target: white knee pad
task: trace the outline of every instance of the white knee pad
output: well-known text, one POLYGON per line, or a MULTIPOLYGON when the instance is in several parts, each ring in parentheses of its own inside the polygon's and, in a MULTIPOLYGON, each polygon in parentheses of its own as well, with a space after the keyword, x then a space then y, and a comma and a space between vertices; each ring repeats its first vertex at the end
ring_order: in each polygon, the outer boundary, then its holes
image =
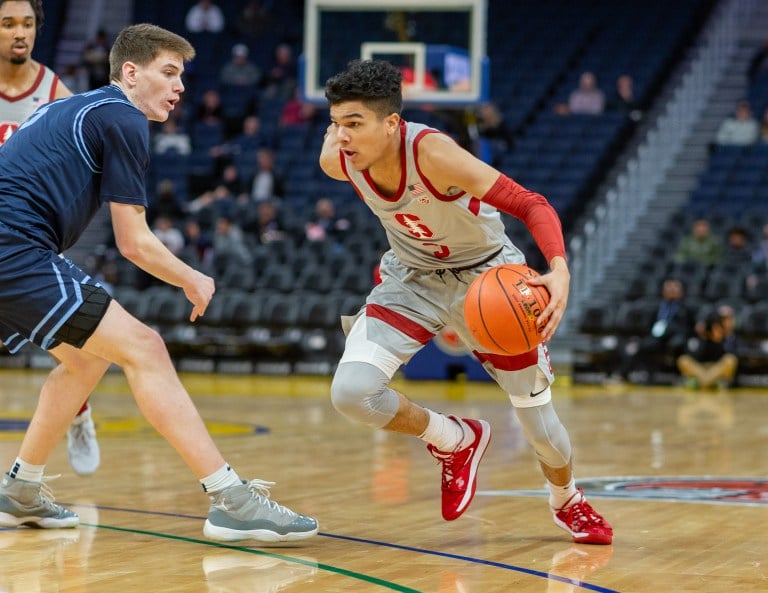
POLYGON ((515 409, 528 442, 534 449, 540 461, 549 467, 556 468, 564 467, 570 462, 572 450, 568 433, 557 415, 550 401, 542 406, 519 408, 515 409))
POLYGON ((343 362, 338 365, 331 386, 331 400, 336 410, 351 420, 362 423, 375 428, 380 428, 388 424, 394 417, 399 407, 399 397, 395 391, 387 387, 390 378, 378 368, 371 364, 360 362, 343 362))

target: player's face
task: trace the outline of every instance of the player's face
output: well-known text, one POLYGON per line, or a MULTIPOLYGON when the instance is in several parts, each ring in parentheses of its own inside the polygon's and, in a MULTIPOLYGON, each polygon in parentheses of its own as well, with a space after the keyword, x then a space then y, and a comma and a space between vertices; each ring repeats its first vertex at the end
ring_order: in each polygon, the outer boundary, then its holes
POLYGON ((151 63, 145 66, 136 66, 135 79, 136 85, 133 91, 132 101, 147 117, 151 121, 163 122, 167 120, 170 112, 179 100, 184 88, 181 78, 183 71, 183 59, 178 54, 167 52, 162 52, 151 63))
POLYGON ((23 64, 29 60, 34 46, 36 35, 36 22, 34 12, 29 2, 12 0, 4 2, 0 7, 0 61, 7 62, 17 65, 23 64))
POLYGON ((399 129, 399 118, 398 114, 392 114, 381 120, 375 112, 367 108, 359 101, 351 101, 331 106, 330 111, 330 116, 333 126, 331 132, 337 134, 341 150, 345 157, 349 166, 356 170, 365 170, 370 168, 378 161, 387 155, 387 151, 393 146, 392 139, 399 129))

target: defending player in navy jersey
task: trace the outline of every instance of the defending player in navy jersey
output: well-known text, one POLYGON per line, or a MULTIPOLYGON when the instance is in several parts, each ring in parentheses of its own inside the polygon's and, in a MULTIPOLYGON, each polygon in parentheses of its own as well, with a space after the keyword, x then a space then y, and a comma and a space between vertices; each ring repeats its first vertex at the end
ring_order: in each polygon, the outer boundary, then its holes
MULTIPOLYGON (((69 96, 71 92, 53 71, 31 57, 37 34, 43 23, 43 9, 41 0, 0 0, 0 147, 34 110, 52 100, 69 96)), ((90 475, 96 471, 100 462, 100 453, 89 403, 85 401, 67 430, 68 456, 72 468, 78 475, 90 475)))
POLYGON ((72 418, 112 362, 122 367, 142 414, 167 439, 198 478, 212 501, 203 531, 207 537, 219 540, 291 541, 317 534, 317 522, 268 499, 270 482, 259 480, 243 481, 223 459, 175 371, 165 344, 159 334, 126 312, 96 281, 59 254, 78 239, 102 203, 108 204, 117 246, 121 254, 145 271, 182 290, 192 305, 191 322, 203 315, 214 293, 214 281, 172 255, 152 232, 146 222, 145 174, 149 163, 148 121, 164 122, 182 94, 184 62, 194 56, 194 48, 180 36, 153 25, 141 24, 126 27, 115 40, 110 55, 110 86, 46 104, 25 121, 0 150, 0 337, 12 351, 27 341, 49 351, 59 362, 43 384, 36 410, 15 461, 0 483, 0 526, 32 525, 45 528, 72 527, 79 523, 78 515, 54 503, 42 488, 44 464, 72 418))
POLYGON ((566 308, 570 278, 559 217, 544 197, 526 189, 460 147, 451 138, 429 127, 401 120, 402 88, 400 70, 383 60, 352 61, 346 70, 328 80, 325 91, 331 117, 320 156, 320 165, 329 177, 350 182, 361 199, 381 220, 392 248, 380 260, 381 283, 373 288, 357 317, 343 319, 347 343, 331 384, 331 399, 337 410, 352 420, 377 428, 418 436, 427 443, 428 450, 442 465, 442 515, 447 520, 457 519, 470 505, 476 489, 478 467, 491 439, 490 425, 483 420, 445 416, 414 403, 388 385, 395 372, 445 326, 451 326, 508 395, 550 487, 549 502, 556 525, 569 532, 576 543, 611 544, 612 528, 591 506, 573 480, 570 438, 554 410, 550 386, 554 379, 545 344, 521 356, 502 356, 484 352, 469 333, 463 318, 463 301, 468 286, 484 269, 505 263, 524 263, 525 257, 505 234, 499 209, 524 221, 551 268, 534 283, 546 285, 552 299, 538 319, 546 341, 554 335, 566 308))

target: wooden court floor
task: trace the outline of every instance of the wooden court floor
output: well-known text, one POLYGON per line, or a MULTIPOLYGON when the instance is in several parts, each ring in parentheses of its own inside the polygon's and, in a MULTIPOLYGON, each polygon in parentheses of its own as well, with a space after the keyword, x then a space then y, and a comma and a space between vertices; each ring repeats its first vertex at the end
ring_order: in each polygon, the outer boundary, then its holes
MULTIPOLYGON (((439 468, 420 441, 351 425, 333 410, 327 398, 327 377, 282 378, 182 375, 224 454, 243 477, 274 480, 273 498, 320 520, 320 535, 301 544, 260 548, 247 545, 221 545, 203 539, 202 527, 208 504, 194 477, 161 438, 141 419, 120 373, 110 373, 91 398, 102 451, 102 468, 91 478, 76 477, 68 466, 64 444, 59 445, 45 473, 62 475, 51 484, 59 502, 81 513, 82 526, 75 530, 0 530, 0 593, 72 592, 287 593, 303 592, 538 593, 699 593, 768 591, 768 394, 756 390, 707 393, 655 388, 556 387, 555 403, 574 441, 576 476, 594 504, 615 526, 612 547, 576 545, 550 521, 541 475, 504 395, 489 383, 397 382, 412 398, 438 410, 489 419, 494 432, 489 450, 480 468, 478 494, 465 516, 450 524, 440 518, 439 468)), ((17 453, 24 421, 30 416, 43 373, 0 370, 0 463, 7 467, 17 453)))

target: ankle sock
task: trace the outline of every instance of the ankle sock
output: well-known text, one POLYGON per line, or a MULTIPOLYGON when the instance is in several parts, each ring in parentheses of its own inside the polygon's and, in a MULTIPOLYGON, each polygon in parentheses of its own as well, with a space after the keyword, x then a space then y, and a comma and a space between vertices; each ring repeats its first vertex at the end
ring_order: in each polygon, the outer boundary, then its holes
POLYGON ((550 492, 549 501, 550 506, 555 510, 559 510, 573 498, 572 502, 574 503, 581 500, 579 496, 574 496, 578 491, 576 487, 574 478, 572 477, 568 484, 561 486, 548 482, 550 492))
POLYGON ((10 477, 17 479, 34 482, 42 482, 43 475, 45 464, 41 465, 33 465, 28 463, 17 457, 9 472, 8 471, 10 477))
POLYGON ((242 482, 237 473, 233 470, 229 464, 226 464, 212 474, 200 480, 203 490, 208 493, 214 493, 231 486, 241 484, 242 482))
POLYGON ((446 416, 427 409, 429 416, 429 422, 426 429, 419 437, 426 442, 432 445, 440 451, 451 452, 456 450, 464 445, 465 435, 464 425, 446 416))

